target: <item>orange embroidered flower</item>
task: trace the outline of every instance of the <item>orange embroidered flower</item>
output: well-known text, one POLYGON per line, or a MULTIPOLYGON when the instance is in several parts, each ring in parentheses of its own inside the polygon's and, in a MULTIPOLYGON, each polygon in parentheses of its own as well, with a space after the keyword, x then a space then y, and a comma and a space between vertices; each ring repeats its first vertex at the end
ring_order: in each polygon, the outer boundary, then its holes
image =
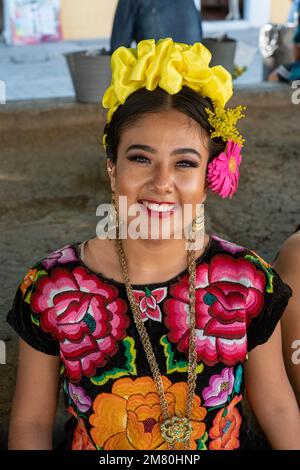
POLYGON ((28 271, 23 280, 21 284, 20 283, 20 288, 22 292, 23 296, 24 296, 26 291, 28 288, 34 281, 36 275, 37 269, 32 269, 28 271))
MULTIPOLYGON (((106 450, 168 450, 168 445, 161 435, 160 426, 162 419, 162 412, 159 398, 154 381, 150 376, 136 379, 124 378, 116 381, 112 388, 112 393, 102 393, 97 396, 93 404, 94 414, 90 416, 91 435, 96 445, 106 450)), ((169 379, 162 377, 166 399, 168 404, 171 417, 176 413, 184 415, 185 411, 187 392, 187 384, 183 382, 172 384, 169 379)), ((201 438, 205 432, 205 425, 202 421, 206 415, 206 409, 200 406, 201 402, 199 397, 195 396, 192 412, 192 423, 193 431, 191 437, 191 446, 193 450, 197 448, 195 440, 201 438)), ((181 444, 177 444, 175 448, 180 449, 181 444)))
POLYGON ((79 418, 78 423, 75 429, 72 444, 72 450, 96 450, 95 446, 94 446, 89 437, 83 420, 82 418, 79 418))
POLYGON ((70 412, 78 421, 77 425, 74 431, 73 439, 72 444, 72 449, 70 450, 96 450, 96 448, 93 444, 89 436, 83 419, 78 417, 72 407, 68 407, 68 412, 70 412))
POLYGON ((238 439, 239 435, 239 431, 242 420, 240 414, 238 410, 235 406, 238 402, 242 400, 242 395, 238 396, 235 396, 227 407, 223 408, 219 411, 214 419, 213 423, 213 427, 209 430, 209 435, 212 440, 209 445, 209 450, 233 450, 238 448, 240 444, 238 439))

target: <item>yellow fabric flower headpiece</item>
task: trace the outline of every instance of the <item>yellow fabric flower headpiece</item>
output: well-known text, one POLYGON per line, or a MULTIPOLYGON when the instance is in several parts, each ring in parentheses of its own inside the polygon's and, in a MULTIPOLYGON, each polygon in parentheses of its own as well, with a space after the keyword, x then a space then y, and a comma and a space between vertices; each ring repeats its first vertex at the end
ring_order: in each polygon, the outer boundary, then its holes
POLYGON ((232 78, 229 72, 221 66, 209 67, 211 54, 207 48, 200 43, 189 45, 174 42, 171 38, 156 41, 151 39, 139 42, 136 49, 132 48, 120 47, 112 54, 111 62, 112 72, 112 80, 111 84, 104 94, 102 103, 104 108, 109 109, 107 118, 110 122, 113 113, 119 105, 124 103, 130 94, 143 87, 152 92, 158 86, 171 95, 179 92, 184 85, 189 87, 203 96, 208 97, 217 105, 224 106, 233 94, 232 83, 232 78))

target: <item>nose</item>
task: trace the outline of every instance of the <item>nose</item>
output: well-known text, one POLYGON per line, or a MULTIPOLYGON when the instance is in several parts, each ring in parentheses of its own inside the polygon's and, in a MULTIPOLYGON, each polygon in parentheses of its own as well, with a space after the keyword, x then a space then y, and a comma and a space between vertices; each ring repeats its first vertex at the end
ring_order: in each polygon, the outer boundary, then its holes
POLYGON ((154 188, 157 192, 168 192, 172 191, 173 182, 172 179, 172 174, 170 170, 167 165, 158 165, 154 171, 153 173, 152 180, 152 184, 154 188))

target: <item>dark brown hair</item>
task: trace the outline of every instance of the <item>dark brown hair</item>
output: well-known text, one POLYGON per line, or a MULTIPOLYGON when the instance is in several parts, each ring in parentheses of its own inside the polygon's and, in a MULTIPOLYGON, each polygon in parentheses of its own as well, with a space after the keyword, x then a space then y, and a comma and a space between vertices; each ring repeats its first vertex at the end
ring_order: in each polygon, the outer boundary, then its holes
MULTIPOLYGON (((188 87, 184 86, 178 93, 171 95, 162 89, 158 87, 153 91, 149 91, 144 88, 138 90, 130 95, 127 99, 124 104, 119 106, 113 114, 110 122, 105 125, 104 132, 106 136, 107 157, 116 163, 117 157, 117 150, 119 145, 122 132, 136 121, 142 116, 148 114, 173 109, 183 113, 198 123, 205 132, 208 137, 213 130, 209 123, 207 114, 205 108, 213 109, 211 99, 203 97, 188 87)), ((209 161, 219 155, 225 148, 226 143, 220 138, 209 139, 209 161)))

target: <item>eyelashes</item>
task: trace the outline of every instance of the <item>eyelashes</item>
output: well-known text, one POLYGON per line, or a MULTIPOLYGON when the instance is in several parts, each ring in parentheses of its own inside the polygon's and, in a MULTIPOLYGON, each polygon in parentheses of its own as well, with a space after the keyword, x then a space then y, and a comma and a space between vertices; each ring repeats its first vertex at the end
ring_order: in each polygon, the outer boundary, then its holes
MULTIPOLYGON (((189 160, 181 160, 176 163, 176 166, 184 168, 196 168, 200 166, 200 164, 196 162, 189 160)), ((129 156, 131 157, 127 157, 129 161, 134 161, 140 163, 151 163, 151 161, 149 158, 142 156, 129 156)))
POLYGON ((127 158, 129 159, 127 160, 132 161, 136 161, 142 163, 146 162, 150 162, 150 161, 147 157, 139 156, 132 156, 127 158))
POLYGON ((200 166, 199 163, 197 163, 192 161, 186 160, 182 160, 184 161, 177 162, 177 164, 184 164, 179 166, 187 167, 191 167, 196 168, 200 166))

